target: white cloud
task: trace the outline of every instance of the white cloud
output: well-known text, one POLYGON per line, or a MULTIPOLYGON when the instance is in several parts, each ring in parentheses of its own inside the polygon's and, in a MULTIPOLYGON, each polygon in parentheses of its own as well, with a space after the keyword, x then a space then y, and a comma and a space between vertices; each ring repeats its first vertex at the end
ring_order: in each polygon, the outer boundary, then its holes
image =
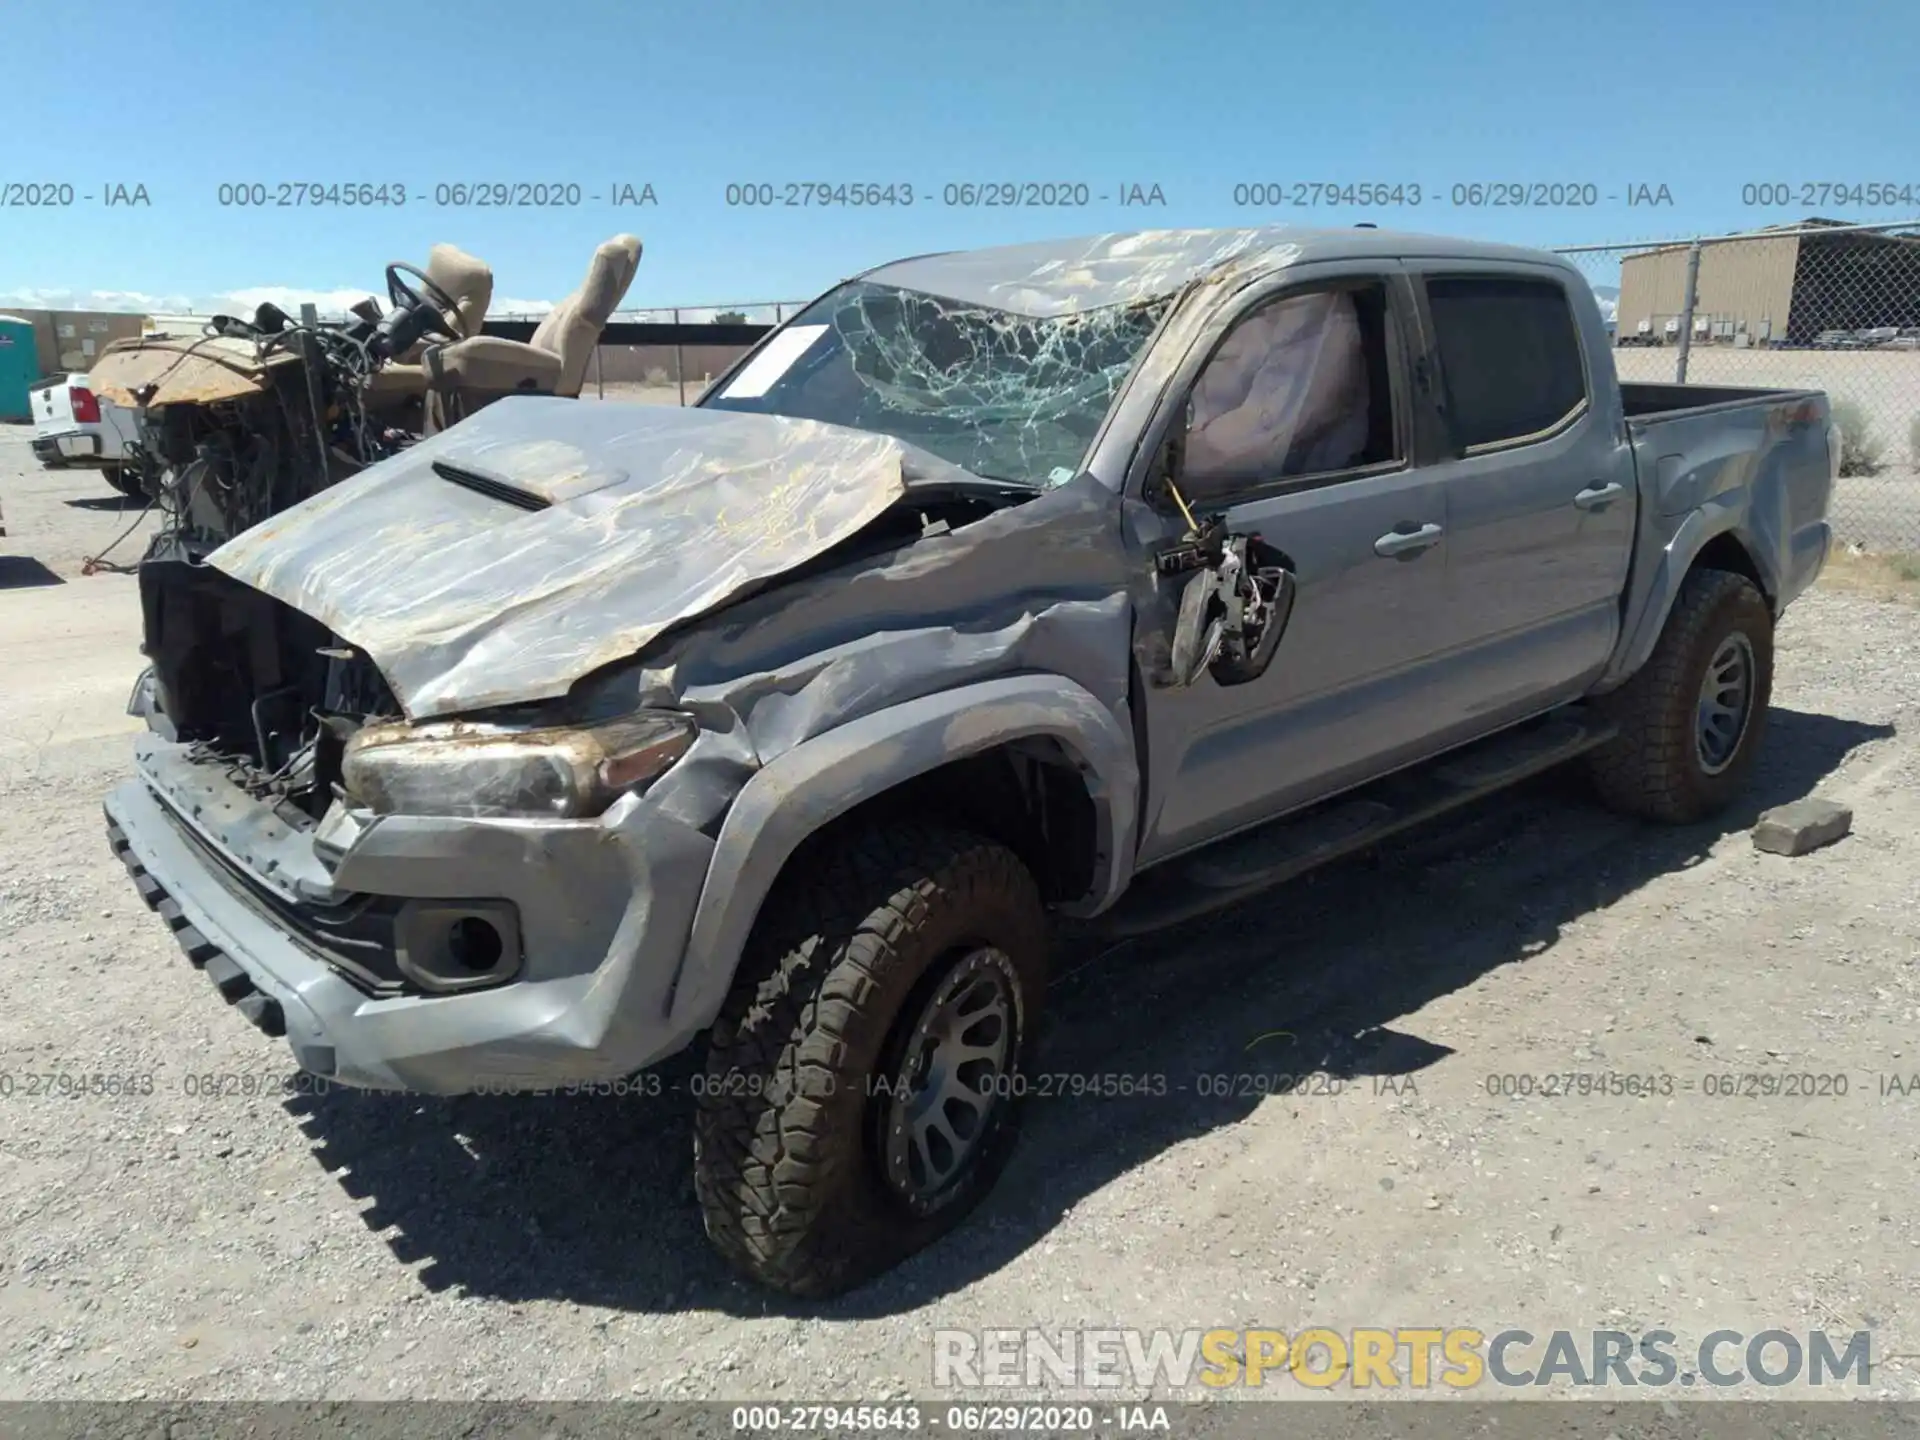
POLYGON ((353 304, 371 297, 372 292, 364 289, 317 290, 279 285, 264 285, 232 291, 213 297, 214 308, 223 313, 250 315, 260 304, 271 303, 289 315, 297 316, 302 304, 312 304, 323 318, 344 316, 353 304))
POLYGON ((160 295, 134 291, 100 290, 76 291, 68 288, 23 286, 0 289, 0 307, 11 306, 28 309, 157 313, 172 313, 194 308, 192 298, 182 294, 160 295))

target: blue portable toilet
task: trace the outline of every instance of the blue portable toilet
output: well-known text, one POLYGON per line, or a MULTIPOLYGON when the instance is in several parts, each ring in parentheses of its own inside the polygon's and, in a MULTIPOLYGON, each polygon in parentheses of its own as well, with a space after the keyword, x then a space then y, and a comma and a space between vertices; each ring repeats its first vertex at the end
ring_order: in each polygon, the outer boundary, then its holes
POLYGON ((0 314, 0 420, 31 420, 29 390, 39 376, 34 327, 31 322, 10 315, 0 314))

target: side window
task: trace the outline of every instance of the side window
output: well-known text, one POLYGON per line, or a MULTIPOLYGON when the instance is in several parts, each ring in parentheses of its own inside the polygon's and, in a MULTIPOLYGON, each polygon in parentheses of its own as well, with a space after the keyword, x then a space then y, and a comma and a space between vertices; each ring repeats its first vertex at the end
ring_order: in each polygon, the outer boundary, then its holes
POLYGON ((1425 283, 1445 387, 1448 416, 1453 437, 1464 451, 1538 438, 1562 425, 1581 408, 1587 397, 1581 344, 1565 290, 1551 281, 1501 277, 1433 277, 1425 283))
POLYGON ((1237 321, 1204 367, 1191 393, 1183 481, 1198 493, 1227 491, 1284 478, 1335 472, 1401 459, 1394 426, 1384 284, 1291 295, 1268 303, 1237 321))

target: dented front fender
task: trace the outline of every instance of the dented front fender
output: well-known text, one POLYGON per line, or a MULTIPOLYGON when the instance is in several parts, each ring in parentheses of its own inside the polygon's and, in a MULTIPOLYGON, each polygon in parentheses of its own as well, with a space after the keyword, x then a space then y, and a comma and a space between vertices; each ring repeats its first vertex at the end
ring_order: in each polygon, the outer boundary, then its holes
POLYGON ((861 717, 791 749, 756 773, 730 808, 718 839, 670 1007, 675 1027, 703 1028, 717 1015, 762 904, 789 858, 806 838, 862 802, 943 765, 1021 738, 1048 737, 1058 741, 1074 761, 1093 801, 1096 819, 1096 853, 1090 892, 1068 911, 1093 914, 1116 900, 1130 877, 1134 848, 1139 776, 1132 736, 1111 709, 1074 681, 1051 675, 1021 675, 960 687, 861 717))

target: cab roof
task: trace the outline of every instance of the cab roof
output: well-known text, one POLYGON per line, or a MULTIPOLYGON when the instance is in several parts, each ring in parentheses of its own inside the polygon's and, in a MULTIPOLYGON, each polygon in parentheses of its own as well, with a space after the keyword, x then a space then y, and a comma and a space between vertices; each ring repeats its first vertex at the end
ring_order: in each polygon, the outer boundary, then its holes
POLYGON ((1364 228, 1320 228, 1275 226, 1237 229, 1173 229, 1118 232, 918 256, 885 264, 860 276, 861 280, 1037 317, 1056 316, 1117 305, 1145 303, 1176 294, 1197 278, 1229 266, 1253 274, 1316 261, 1372 256, 1502 260, 1572 267, 1546 252, 1467 239, 1364 228))

